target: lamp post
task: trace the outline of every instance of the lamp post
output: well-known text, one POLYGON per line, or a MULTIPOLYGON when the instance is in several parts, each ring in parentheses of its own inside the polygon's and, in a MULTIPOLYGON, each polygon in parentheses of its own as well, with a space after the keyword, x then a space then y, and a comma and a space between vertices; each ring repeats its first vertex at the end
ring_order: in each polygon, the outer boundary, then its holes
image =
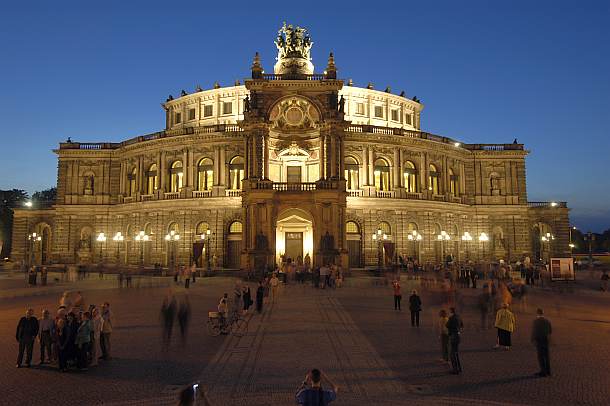
POLYGON ((211 268, 211 262, 210 251, 211 241, 213 237, 213 234, 209 228, 205 231, 206 232, 201 234, 201 238, 204 242, 205 255, 206 271, 209 271, 211 268))
POLYGON ((588 242, 588 244, 589 264, 588 265, 591 270, 593 269, 592 245, 595 240, 595 234, 589 231, 584 237, 584 240, 588 242))
POLYGON ((547 244, 547 264, 549 264, 550 266, 551 246, 551 241, 555 239, 554 235, 549 232, 548 232, 540 238, 542 242, 547 244))
POLYGON ((577 230, 577 227, 575 226, 571 226, 573 227, 569 227, 569 243, 568 245, 570 249, 570 256, 572 259, 573 255, 573 249, 575 248, 575 244, 573 243, 572 236, 572 231, 575 230, 573 231, 577 230))
POLYGON ((466 259, 469 260, 469 245, 473 238, 468 231, 464 231, 463 235, 461 236, 461 240, 462 240, 465 246, 466 250, 466 259))
POLYGON ((443 263, 445 262, 444 253, 444 241, 447 241, 451 239, 450 235, 445 232, 446 231, 441 231, 440 234, 437 235, 437 240, 440 241, 441 247, 441 262, 443 263))
POLYGON ((36 232, 32 232, 34 233, 28 234, 28 244, 29 248, 28 263, 28 268, 32 266, 32 256, 34 249, 35 244, 41 241, 42 237, 38 234, 36 232))
POLYGON ((99 261, 102 262, 103 258, 102 244, 106 242, 107 239, 104 232, 100 232, 97 236, 96 240, 99 246, 99 261))
POLYGON ((174 244, 180 239, 180 235, 174 230, 172 230, 167 234, 165 235, 165 239, 168 243, 168 247, 170 250, 170 263, 172 271, 173 271, 175 263, 175 246, 174 244))
POLYGON ((419 231, 414 230, 410 233, 409 233, 407 237, 409 241, 413 242, 413 254, 414 258, 417 254, 418 263, 419 261, 419 256, 418 243, 422 240, 423 236, 417 232, 419 231))
POLYGON ((373 242, 377 241, 378 266, 378 270, 382 269, 383 261, 383 241, 387 240, 387 234, 383 233, 381 229, 379 228, 378 228, 376 233, 372 236, 373 242))
POLYGON ((120 247, 123 241, 124 241, 124 237, 120 231, 113 236, 113 240, 116 244, 116 264, 118 265, 120 261, 120 247))
POLYGON ((145 233, 145 231, 140 231, 135 237, 135 241, 139 243, 140 243, 140 265, 142 268, 143 264, 144 244, 145 242, 149 241, 150 237, 150 236, 145 233))

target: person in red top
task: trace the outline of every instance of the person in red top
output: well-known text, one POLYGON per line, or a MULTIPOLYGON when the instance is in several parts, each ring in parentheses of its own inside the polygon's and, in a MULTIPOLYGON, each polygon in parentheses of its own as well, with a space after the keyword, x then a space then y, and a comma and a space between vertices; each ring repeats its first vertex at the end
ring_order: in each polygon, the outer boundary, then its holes
POLYGON ((394 296, 394 304, 395 310, 401 310, 401 297, 402 299, 400 284, 398 280, 394 280, 392 284, 393 288, 394 296))

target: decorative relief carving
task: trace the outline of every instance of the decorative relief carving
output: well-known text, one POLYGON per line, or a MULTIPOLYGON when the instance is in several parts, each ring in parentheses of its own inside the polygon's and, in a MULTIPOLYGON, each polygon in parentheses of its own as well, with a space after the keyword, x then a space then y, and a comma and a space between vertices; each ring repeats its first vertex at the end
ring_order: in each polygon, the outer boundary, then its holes
POLYGON ((287 131, 306 130, 313 130, 317 128, 320 120, 320 116, 316 108, 308 101, 302 98, 296 97, 292 97, 279 101, 273 108, 269 116, 269 120, 273 122, 272 129, 287 131))

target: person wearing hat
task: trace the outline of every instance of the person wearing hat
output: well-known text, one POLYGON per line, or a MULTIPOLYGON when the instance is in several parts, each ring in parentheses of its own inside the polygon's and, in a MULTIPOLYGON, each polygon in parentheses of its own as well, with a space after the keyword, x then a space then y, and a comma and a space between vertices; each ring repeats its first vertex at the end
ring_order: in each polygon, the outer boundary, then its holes
POLYGON ((497 311, 496 315, 495 326, 498 332, 498 339, 496 344, 494 348, 504 347, 505 350, 509 350, 512 344, 511 341, 511 335, 514 330, 516 326, 516 322, 514 314, 510 311, 508 303, 503 303, 501 308, 497 311))

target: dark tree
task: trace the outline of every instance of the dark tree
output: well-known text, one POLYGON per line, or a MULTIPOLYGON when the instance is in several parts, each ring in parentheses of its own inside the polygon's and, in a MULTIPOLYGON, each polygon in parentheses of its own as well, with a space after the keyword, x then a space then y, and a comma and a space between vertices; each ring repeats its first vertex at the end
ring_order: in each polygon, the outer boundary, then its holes
POLYGON ((49 206, 55 203, 57 195, 57 188, 53 187, 45 190, 35 192, 32 197, 33 204, 39 207, 42 206, 49 206))
POLYGON ((10 254, 12 239, 13 215, 13 209, 19 207, 23 207, 24 203, 28 200, 28 194, 24 190, 16 189, 10 190, 0 190, 0 258, 6 257, 10 254))

